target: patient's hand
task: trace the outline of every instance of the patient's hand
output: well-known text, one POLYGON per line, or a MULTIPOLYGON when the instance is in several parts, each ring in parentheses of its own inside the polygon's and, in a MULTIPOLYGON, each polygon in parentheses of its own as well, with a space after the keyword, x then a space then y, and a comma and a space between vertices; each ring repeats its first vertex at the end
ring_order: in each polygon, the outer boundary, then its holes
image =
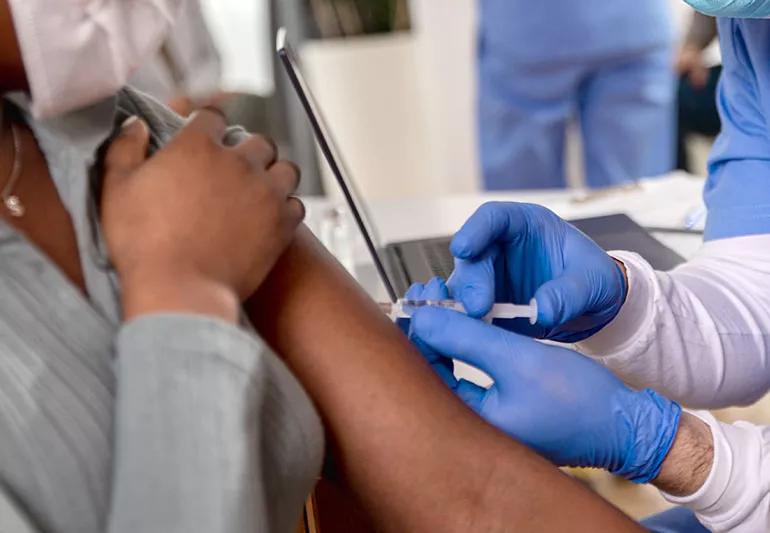
POLYGON ((292 196, 299 182, 299 170, 291 163, 278 160, 274 145, 262 136, 253 136, 235 147, 226 147, 221 143, 226 124, 219 115, 210 111, 201 111, 179 133, 175 139, 151 158, 146 160, 148 129, 139 119, 128 123, 109 149, 105 162, 105 178, 102 202, 102 222, 112 260, 123 284, 125 313, 128 317, 146 312, 183 311, 217 314, 235 320, 239 302, 255 292, 287 247, 304 215, 304 205, 292 196))

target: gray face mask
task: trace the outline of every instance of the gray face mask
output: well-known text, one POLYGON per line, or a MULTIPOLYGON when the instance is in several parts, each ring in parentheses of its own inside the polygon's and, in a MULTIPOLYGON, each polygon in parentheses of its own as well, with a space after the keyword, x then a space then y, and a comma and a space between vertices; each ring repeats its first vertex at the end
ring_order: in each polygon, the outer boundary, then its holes
POLYGON ((160 47, 184 0, 42 0, 8 0, 11 10, 30 88, 33 114, 38 118, 52 117, 92 104, 112 95, 125 85, 133 71, 160 47))
POLYGON ((686 0, 684 1, 697 10, 705 14, 720 17, 743 18, 763 18, 770 17, 770 0, 686 0))

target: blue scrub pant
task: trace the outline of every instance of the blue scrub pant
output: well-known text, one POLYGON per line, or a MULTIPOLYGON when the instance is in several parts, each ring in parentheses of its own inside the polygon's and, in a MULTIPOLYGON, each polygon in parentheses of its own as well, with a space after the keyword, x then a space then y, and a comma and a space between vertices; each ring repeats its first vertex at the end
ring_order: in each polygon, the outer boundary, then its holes
POLYGON ((708 530, 697 520, 692 512, 684 508, 675 508, 645 520, 640 524, 650 531, 656 533, 708 533, 708 530))
POLYGON ((582 133, 586 180, 589 187, 605 187, 666 173, 674 167, 675 151, 675 78, 672 67, 672 49, 665 45, 640 53, 610 58, 516 64, 512 52, 486 50, 482 42, 479 60, 479 134, 484 183, 488 190, 503 190, 529 188, 560 188, 566 186, 565 165, 565 141, 568 123, 577 120, 582 133))

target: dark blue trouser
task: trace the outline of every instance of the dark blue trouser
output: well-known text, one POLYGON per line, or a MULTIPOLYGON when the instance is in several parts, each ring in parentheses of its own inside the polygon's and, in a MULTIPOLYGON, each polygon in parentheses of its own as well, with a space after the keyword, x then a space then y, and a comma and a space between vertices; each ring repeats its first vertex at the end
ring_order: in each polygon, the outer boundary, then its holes
POLYGON ((675 508, 665 512, 651 517, 640 523, 649 530, 655 533, 708 533, 708 530, 697 520, 695 516, 690 510, 683 508, 675 508))

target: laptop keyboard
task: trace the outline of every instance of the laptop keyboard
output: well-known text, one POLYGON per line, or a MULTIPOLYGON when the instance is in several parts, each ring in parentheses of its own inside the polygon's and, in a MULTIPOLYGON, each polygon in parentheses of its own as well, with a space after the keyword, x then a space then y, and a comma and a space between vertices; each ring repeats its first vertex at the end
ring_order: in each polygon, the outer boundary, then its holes
POLYGON ((454 270, 454 259, 449 250, 450 240, 444 239, 423 242, 423 252, 424 252, 433 275, 440 277, 447 280, 454 270))

